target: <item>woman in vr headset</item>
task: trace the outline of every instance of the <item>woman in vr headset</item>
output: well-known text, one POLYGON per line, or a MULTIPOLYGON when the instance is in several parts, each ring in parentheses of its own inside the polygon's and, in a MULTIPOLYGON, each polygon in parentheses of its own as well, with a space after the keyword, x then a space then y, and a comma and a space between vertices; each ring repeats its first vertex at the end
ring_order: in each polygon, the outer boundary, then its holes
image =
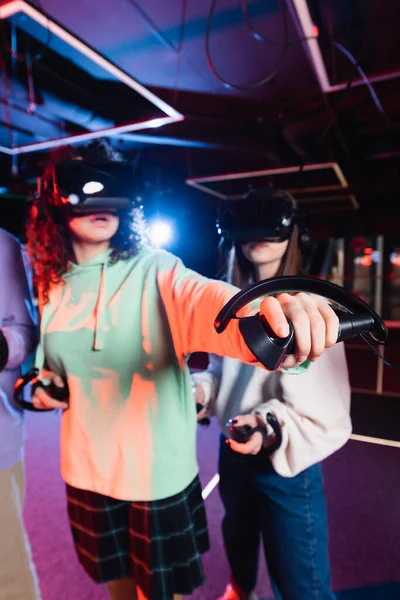
MULTIPOLYGON (((45 188, 34 204, 28 224, 28 244, 38 290, 41 319, 41 338, 35 364, 59 386, 66 380, 69 394, 68 402, 54 400, 43 388, 36 389, 32 401, 36 409, 64 408, 61 426, 61 471, 67 487, 68 513, 78 557, 89 576, 98 583, 106 583, 112 600, 171 600, 181 594, 189 594, 204 582, 200 555, 209 549, 208 534, 196 459, 196 418, 187 359, 193 351, 207 351, 252 363, 256 360, 249 351, 235 323, 219 336, 212 327, 215 316, 237 289, 225 283, 209 280, 186 268, 179 259, 166 252, 152 250, 143 243, 137 215, 132 217, 131 206, 124 205, 124 192, 120 177, 112 179, 112 164, 106 162, 97 170, 82 160, 48 167, 45 188)), ((260 309, 278 335, 288 335, 287 318, 293 322, 301 355, 319 355, 336 341, 338 320, 324 300, 300 297, 265 300, 260 309), (325 327, 315 327, 308 315, 318 313, 325 327)), ((292 357, 286 363, 289 368, 297 361, 292 357)))
MULTIPOLYGON (((231 571, 231 580, 220 600, 254 600, 261 538, 276 600, 332 600, 328 551, 328 526, 320 462, 346 444, 351 432, 350 409, 350 390, 344 345, 338 344, 328 350, 308 371, 299 377, 283 372, 269 372, 233 359, 211 356, 208 371, 193 375, 197 402, 206 407, 199 414, 199 419, 216 413, 222 430, 219 456, 220 494, 225 510, 222 528, 225 549, 231 571), (258 429, 246 444, 233 441, 231 429, 246 424, 258 429), (276 450, 276 439, 270 424, 271 419, 279 423, 282 436, 280 447, 276 450)), ((301 266, 301 246, 307 234, 298 227, 294 199, 285 192, 273 189, 250 193, 245 202, 227 210, 219 224, 223 236, 232 242, 227 271, 227 281, 243 288, 251 282, 284 275, 299 275, 301 266)))

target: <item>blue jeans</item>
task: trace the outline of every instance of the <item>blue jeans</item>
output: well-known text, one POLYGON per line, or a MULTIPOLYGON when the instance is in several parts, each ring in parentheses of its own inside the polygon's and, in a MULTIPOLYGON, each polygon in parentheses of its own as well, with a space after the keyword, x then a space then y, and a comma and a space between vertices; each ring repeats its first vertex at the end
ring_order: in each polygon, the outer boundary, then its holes
POLYGON ((276 473, 266 455, 242 456, 232 451, 221 436, 219 463, 220 482, 219 489, 225 512, 222 527, 225 549, 230 566, 233 580, 244 593, 248 594, 256 587, 260 542, 262 538, 272 586, 276 600, 336 600, 330 588, 330 568, 328 552, 328 534, 326 505, 321 467, 318 463, 293 478, 284 478, 276 473))

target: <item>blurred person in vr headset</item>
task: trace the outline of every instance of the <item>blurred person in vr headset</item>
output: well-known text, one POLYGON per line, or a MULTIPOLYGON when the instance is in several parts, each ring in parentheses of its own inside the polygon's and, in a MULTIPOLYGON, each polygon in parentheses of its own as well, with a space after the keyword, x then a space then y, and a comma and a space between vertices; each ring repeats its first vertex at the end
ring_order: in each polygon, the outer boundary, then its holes
MULTIPOLYGON (((192 375, 197 401, 203 408, 198 417, 216 415, 221 428, 219 463, 219 491, 225 510, 222 528, 225 549, 231 571, 231 580, 220 600, 248 600, 256 598, 253 592, 256 586, 261 539, 276 600, 332 600, 328 551, 328 531, 323 480, 320 462, 348 442, 351 431, 350 408, 350 390, 344 345, 339 343, 325 352, 312 368, 299 378, 283 372, 270 372, 235 359, 210 356, 208 371, 192 375), (258 429, 245 444, 232 440, 232 427, 247 425, 258 429), (272 426, 276 422, 283 438, 278 448, 272 426)), ((274 188, 250 192, 244 200, 231 202, 223 211, 218 225, 225 244, 231 244, 226 277, 229 283, 242 288, 253 282, 277 276, 301 274, 302 248, 306 248, 309 237, 292 197, 283 191, 274 188)))
POLYGON ((23 509, 25 490, 23 455, 23 413, 13 402, 13 386, 20 375, 22 365, 34 351, 37 337, 35 319, 29 280, 29 273, 26 267, 22 246, 18 240, 4 230, 0 228, 0 600, 40 600, 40 594, 35 569, 32 561, 30 547, 23 521, 23 509))
MULTIPOLYGON (((210 280, 186 268, 180 260, 169 253, 152 249, 145 243, 143 224, 137 204, 137 172, 129 165, 105 160, 96 166, 87 149, 79 160, 49 164, 28 223, 28 245, 38 291, 41 316, 41 338, 36 361, 36 367, 68 382, 69 402, 56 401, 39 388, 32 399, 36 408, 64 408, 61 426, 61 471, 67 487, 68 512, 77 553, 85 570, 94 581, 107 584, 111 599, 171 600, 179 595, 189 595, 204 582, 200 555, 209 548, 206 518, 201 493, 196 456, 196 416, 187 361, 190 354, 199 350, 232 357, 253 364, 257 361, 248 349, 235 322, 220 336, 214 331, 214 319, 225 303, 239 290, 228 284, 210 280)), ((336 341, 338 320, 324 300, 268 299, 260 309, 278 335, 288 335, 287 317, 292 320, 298 341, 298 355, 317 356, 336 341), (309 316, 310 305, 326 324, 323 331, 314 329, 309 316)), ((286 362, 288 369, 299 361, 293 357, 286 362)))

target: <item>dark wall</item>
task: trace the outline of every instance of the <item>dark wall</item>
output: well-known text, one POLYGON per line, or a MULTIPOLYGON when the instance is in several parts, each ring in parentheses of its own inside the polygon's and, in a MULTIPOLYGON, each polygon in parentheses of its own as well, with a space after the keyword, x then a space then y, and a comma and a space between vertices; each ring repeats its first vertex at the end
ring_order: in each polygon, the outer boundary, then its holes
POLYGON ((28 206, 27 201, 20 197, 8 198, 4 198, 0 197, 0 227, 8 231, 22 240, 24 239, 24 225, 27 215, 27 210, 28 206))

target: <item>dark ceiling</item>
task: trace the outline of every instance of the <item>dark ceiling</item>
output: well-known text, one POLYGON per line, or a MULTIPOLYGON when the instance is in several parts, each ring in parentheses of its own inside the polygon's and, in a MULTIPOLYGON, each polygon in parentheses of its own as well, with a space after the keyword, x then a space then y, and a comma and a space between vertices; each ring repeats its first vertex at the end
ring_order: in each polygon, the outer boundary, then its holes
MULTIPOLYGON (((217 202, 215 195, 200 192, 185 184, 187 179, 253 171, 273 171, 261 178, 249 176, 210 187, 227 195, 242 195, 248 188, 275 183, 293 191, 312 219, 342 226, 358 220, 376 231, 394 226, 393 216, 398 214, 400 150, 399 137, 400 109, 400 1, 394 0, 217 0, 43 0, 31 4, 65 28, 181 113, 185 120, 160 127, 116 136, 113 142, 132 160, 139 157, 150 186, 175 190, 208 208, 217 202), (323 90, 310 58, 317 47, 331 88, 323 90), (316 172, 309 166, 316 163, 336 163, 346 182, 346 188, 332 180, 332 168, 316 172), (304 6, 308 9, 314 29, 304 36, 304 6), (280 171, 287 167, 294 167, 289 175, 280 171)), ((161 111, 130 88, 96 69, 80 53, 72 52, 51 31, 20 15, 0 21, 2 52, 1 72, 3 113, 0 117, 0 145, 8 148, 162 116, 161 111)), ((43 153, 29 152, 12 159, 21 176, 31 178, 43 153)), ((10 187, 11 156, 0 154, 1 186, 10 187)))

